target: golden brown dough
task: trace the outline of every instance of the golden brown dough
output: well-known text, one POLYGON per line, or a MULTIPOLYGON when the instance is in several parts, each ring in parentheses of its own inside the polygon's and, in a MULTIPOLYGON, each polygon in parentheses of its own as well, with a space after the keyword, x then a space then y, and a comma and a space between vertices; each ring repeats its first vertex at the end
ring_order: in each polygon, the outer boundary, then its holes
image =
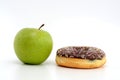
POLYGON ((97 68, 103 66, 106 62, 106 57, 104 57, 100 60, 92 60, 84 59, 72 58, 68 58, 64 57, 56 56, 56 61, 57 65, 62 66, 74 68, 87 68, 85 69, 97 68))

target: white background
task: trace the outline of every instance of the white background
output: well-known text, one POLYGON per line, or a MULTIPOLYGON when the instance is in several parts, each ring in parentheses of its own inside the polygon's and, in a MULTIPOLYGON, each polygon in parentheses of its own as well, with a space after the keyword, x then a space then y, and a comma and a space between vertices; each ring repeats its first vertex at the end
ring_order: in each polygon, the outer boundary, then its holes
POLYGON ((120 40, 119 36, 120 32, 120 0, 0 0, 0 80, 120 80, 119 73, 120 75, 120 62, 119 64, 120 58, 120 40), (25 65, 19 61, 15 54, 13 47, 13 44, 14 38, 17 32, 21 29, 27 27, 32 27, 37 28, 43 23, 46 25, 42 28, 47 31, 52 35, 54 42, 54 46, 51 54, 49 57, 43 64, 39 65, 25 65), (55 61, 55 57, 57 49, 66 46, 82 46, 84 45, 89 46, 93 46, 98 47, 105 51, 105 52, 107 56, 107 62, 103 67, 95 69, 75 69, 60 67, 56 65, 55 61))

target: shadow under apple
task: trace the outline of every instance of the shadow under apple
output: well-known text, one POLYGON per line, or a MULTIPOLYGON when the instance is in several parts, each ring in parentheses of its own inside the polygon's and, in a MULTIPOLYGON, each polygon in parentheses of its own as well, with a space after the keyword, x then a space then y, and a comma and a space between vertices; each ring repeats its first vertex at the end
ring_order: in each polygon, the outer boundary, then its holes
POLYGON ((49 68, 47 66, 50 64, 46 64, 49 62, 45 62, 45 63, 38 65, 29 65, 23 64, 19 65, 17 69, 16 68, 16 73, 15 77, 16 75, 16 80, 44 80, 49 79, 50 80, 51 79, 52 80, 49 68))

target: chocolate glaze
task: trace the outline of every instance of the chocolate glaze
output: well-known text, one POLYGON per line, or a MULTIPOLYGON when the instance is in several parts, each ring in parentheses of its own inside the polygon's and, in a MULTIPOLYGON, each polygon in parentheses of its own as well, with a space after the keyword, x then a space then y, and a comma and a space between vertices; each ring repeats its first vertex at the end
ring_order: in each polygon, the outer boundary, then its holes
POLYGON ((80 47, 76 46, 71 46, 67 47, 61 48, 57 50, 57 56, 67 57, 68 59, 68 57, 71 58, 77 58, 84 59, 95 60, 96 59, 101 60, 105 55, 104 51, 102 51, 102 50, 95 47, 91 47, 83 46, 80 47))

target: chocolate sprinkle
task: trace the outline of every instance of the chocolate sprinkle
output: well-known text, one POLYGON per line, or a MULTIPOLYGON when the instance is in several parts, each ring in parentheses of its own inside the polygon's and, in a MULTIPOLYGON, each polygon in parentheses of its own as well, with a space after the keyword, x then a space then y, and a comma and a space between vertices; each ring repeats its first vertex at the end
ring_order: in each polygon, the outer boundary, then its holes
POLYGON ((61 48, 57 50, 57 56, 65 57, 70 58, 77 58, 84 59, 95 60, 96 59, 101 60, 105 55, 104 51, 102 51, 102 50, 95 47, 91 47, 83 46, 79 47, 77 46, 71 46, 67 47, 61 48))

